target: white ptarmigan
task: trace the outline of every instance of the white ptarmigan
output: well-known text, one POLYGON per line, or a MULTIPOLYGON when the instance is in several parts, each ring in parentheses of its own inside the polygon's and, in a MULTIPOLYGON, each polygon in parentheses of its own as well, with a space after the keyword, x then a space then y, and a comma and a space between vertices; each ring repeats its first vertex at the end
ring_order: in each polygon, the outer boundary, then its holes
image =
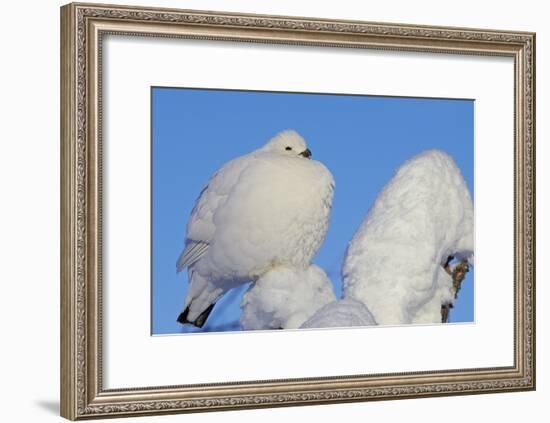
POLYGON ((452 257, 473 263, 474 239, 474 211, 470 194, 460 171, 453 159, 443 151, 431 150, 415 156, 402 165, 382 190, 349 244, 342 271, 343 285, 343 297, 364 302, 379 325, 441 322, 441 305, 454 303, 452 288, 452 277, 443 269, 452 257))
POLYGON ((187 267, 190 282, 182 313, 178 316, 178 322, 202 327, 217 301, 231 288, 255 280, 273 267, 281 265, 304 269, 308 267, 312 259, 324 240, 329 223, 334 187, 334 179, 326 167, 318 161, 310 160, 311 153, 302 137, 294 131, 287 130, 278 134, 257 150, 226 163, 212 176, 200 194, 192 211, 187 226, 185 247, 178 260, 176 267, 178 272, 187 267))

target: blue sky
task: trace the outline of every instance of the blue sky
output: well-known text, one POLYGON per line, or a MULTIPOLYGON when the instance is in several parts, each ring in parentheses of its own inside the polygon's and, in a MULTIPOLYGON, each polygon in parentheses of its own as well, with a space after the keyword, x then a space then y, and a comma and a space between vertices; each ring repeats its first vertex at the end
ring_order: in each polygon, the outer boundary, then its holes
MULTIPOLYGON (((324 163, 334 175, 336 185, 331 222, 325 242, 313 260, 329 274, 338 297, 341 291, 340 269, 347 244, 359 226, 380 190, 402 163, 419 152, 434 148, 444 150, 454 158, 461 170, 473 197, 474 171, 474 104, 472 100, 439 99, 238 91, 154 87, 151 92, 152 100, 152 334, 170 334, 194 331, 177 323, 176 319, 181 311, 188 285, 186 271, 176 275, 175 263, 184 245, 186 223, 197 196, 212 174, 227 161, 256 149, 281 130, 294 129, 304 137, 313 153, 313 158, 324 163)), ((202 331, 237 330, 240 299, 247 285, 230 292, 217 304, 202 331)), ((451 314, 451 322, 473 322, 473 270, 465 280, 456 305, 451 314)))

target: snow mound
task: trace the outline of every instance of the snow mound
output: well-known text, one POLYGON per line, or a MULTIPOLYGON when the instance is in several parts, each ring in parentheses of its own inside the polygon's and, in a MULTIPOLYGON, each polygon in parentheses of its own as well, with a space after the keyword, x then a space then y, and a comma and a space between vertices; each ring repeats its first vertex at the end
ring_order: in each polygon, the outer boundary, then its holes
POLYGON ((349 243, 342 271, 343 283, 343 298, 354 299, 364 302, 379 324, 435 323, 441 321, 441 304, 455 301, 451 292, 452 278, 441 268, 450 256, 473 263, 474 237, 474 217, 472 200, 459 169, 451 157, 444 152, 433 150, 418 154, 401 166, 393 177, 384 187, 353 238, 349 243))
POLYGON ((377 325, 373 316, 366 306, 362 302, 351 299, 344 299, 329 303, 320 309, 309 319, 301 325, 301 328, 317 328, 340 327, 365 326, 377 325))
POLYGON ((260 277, 245 293, 241 302, 242 313, 240 320, 243 330, 282 329, 300 328, 301 324, 313 315, 318 309, 335 300, 332 284, 322 269, 314 264, 305 269, 297 269, 285 266, 279 266, 272 269, 260 277))

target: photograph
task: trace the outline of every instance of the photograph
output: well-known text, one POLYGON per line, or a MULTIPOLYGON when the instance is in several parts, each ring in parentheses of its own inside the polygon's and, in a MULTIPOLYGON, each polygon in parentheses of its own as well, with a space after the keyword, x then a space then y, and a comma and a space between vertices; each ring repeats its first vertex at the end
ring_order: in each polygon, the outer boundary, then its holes
POLYGON ((326 93, 280 92, 153 86, 151 90, 151 335, 170 335, 187 333, 455 323, 475 324, 474 241, 474 99, 403 97, 326 93))

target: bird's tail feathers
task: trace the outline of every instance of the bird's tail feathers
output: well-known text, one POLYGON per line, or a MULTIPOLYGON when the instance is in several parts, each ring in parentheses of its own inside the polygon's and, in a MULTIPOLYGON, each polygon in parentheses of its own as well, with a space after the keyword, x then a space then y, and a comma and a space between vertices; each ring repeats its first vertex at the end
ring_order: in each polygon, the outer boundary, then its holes
POLYGON ((200 328, 204 325, 219 298, 224 294, 224 290, 200 275, 196 272, 190 270, 189 275, 190 284, 184 306, 184 311, 178 316, 177 321, 183 324, 188 323, 200 328))
POLYGON ((190 306, 187 306, 183 312, 179 314, 177 321, 182 324, 190 324, 201 329, 208 318, 214 307, 216 303, 212 303, 193 321, 189 320, 188 315, 189 317, 190 306))

